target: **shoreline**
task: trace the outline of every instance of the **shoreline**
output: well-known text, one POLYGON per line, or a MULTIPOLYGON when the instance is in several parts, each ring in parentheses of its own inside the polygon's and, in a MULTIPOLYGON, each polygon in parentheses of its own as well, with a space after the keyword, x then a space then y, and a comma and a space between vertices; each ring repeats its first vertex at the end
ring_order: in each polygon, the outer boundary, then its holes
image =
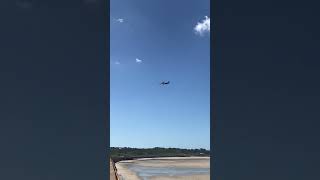
POLYGON ((189 156, 185 157, 173 156, 170 156, 166 157, 160 157, 144 158, 138 158, 133 160, 148 160, 163 159, 170 159, 174 160, 185 159, 207 159, 211 157, 209 156, 189 156))
POLYGON ((120 180, 124 179, 125 180, 141 180, 141 179, 136 172, 134 172, 130 170, 122 164, 117 164, 116 162, 117 174, 118 175, 120 180))
POLYGON ((149 174, 148 169, 159 169, 160 172, 162 168, 163 169, 169 169, 173 170, 172 174, 165 175, 166 173, 162 174, 160 173, 152 174, 147 175, 149 180, 156 180, 160 179, 167 180, 178 180, 182 179, 189 180, 195 179, 202 180, 210 180, 210 173, 206 173, 206 171, 210 170, 210 157, 196 156, 191 157, 166 157, 144 158, 140 158, 132 160, 125 160, 115 163, 120 179, 131 180, 140 180, 143 178, 138 175, 142 172, 144 174, 149 174), (177 173, 181 170, 188 171, 187 169, 191 169, 190 174, 186 173, 181 174, 177 173), (204 169, 205 171, 199 174, 193 171, 199 169, 201 170, 204 169), (140 169, 140 170, 132 170, 132 165, 136 169, 140 169), (144 169, 142 171, 140 168, 144 169))
POLYGON ((112 158, 112 159, 115 163, 127 161, 143 160, 147 160, 162 159, 187 159, 191 158, 190 159, 194 158, 195 159, 199 158, 199 159, 203 158, 204 159, 209 158, 210 160, 210 156, 157 156, 153 157, 132 157, 116 158, 112 158))

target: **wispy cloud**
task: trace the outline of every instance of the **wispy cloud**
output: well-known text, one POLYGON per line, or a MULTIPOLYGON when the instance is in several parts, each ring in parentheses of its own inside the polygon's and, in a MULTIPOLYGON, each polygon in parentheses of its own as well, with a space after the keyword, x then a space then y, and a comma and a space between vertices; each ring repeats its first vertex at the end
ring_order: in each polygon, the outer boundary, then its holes
POLYGON ((117 65, 118 65, 122 64, 118 61, 115 61, 116 66, 117 65))
POLYGON ((198 22, 196 26, 194 28, 195 33, 200 35, 201 36, 208 32, 210 32, 210 17, 206 16, 205 15, 205 19, 204 19, 200 22, 198 22))
POLYGON ((142 63, 142 60, 137 58, 136 59, 136 63, 142 63))

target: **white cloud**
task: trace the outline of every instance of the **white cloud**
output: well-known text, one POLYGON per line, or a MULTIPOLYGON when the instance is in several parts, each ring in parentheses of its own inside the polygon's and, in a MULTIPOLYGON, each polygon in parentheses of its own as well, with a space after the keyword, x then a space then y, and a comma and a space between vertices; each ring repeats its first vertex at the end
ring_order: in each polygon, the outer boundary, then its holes
POLYGON ((194 28, 195 32, 201 36, 205 33, 208 32, 210 32, 210 17, 206 16, 205 17, 204 21, 203 19, 202 22, 198 22, 196 26, 194 28))
POLYGON ((115 20, 118 22, 121 23, 125 22, 124 21, 124 19, 120 18, 119 18, 115 20))
POLYGON ((121 63, 118 61, 115 62, 116 65, 120 65, 121 63))
POLYGON ((142 63, 142 60, 137 58, 136 59, 137 64, 138 63, 142 63))

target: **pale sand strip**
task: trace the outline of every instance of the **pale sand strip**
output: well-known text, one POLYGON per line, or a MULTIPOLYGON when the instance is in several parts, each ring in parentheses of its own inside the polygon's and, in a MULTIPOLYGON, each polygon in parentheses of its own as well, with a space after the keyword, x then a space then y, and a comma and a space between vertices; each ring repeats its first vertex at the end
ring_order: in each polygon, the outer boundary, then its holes
POLYGON ((134 163, 140 166, 155 167, 171 167, 173 168, 178 167, 189 168, 187 167, 194 168, 210 168, 210 158, 208 157, 172 157, 168 158, 146 158, 133 160, 123 161, 120 162, 126 163, 124 162, 134 163))
POLYGON ((165 161, 172 160, 210 160, 210 157, 198 157, 193 156, 189 157, 165 157, 149 158, 142 158, 131 160, 124 160, 120 162, 131 162, 140 161, 155 160, 167 160, 165 161))

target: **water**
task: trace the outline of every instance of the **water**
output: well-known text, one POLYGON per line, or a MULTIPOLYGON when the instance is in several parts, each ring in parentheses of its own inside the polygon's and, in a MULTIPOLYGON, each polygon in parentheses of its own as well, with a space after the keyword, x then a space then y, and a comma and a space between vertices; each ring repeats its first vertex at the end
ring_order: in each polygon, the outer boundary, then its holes
MULTIPOLYGON (((146 166, 142 166, 136 163, 125 163, 125 165, 129 170, 134 172, 143 180, 149 180, 150 177, 161 176, 181 176, 200 175, 206 175, 210 174, 210 167, 203 168, 187 167, 158 167, 146 166)), ((188 163, 188 161, 185 162, 188 163)))
POLYGON ((142 178, 144 180, 148 180, 148 177, 157 176, 182 176, 200 174, 209 174, 210 172, 210 168, 179 168, 159 167, 149 167, 134 165, 130 165, 126 166, 132 171, 136 172, 138 176, 142 178))

